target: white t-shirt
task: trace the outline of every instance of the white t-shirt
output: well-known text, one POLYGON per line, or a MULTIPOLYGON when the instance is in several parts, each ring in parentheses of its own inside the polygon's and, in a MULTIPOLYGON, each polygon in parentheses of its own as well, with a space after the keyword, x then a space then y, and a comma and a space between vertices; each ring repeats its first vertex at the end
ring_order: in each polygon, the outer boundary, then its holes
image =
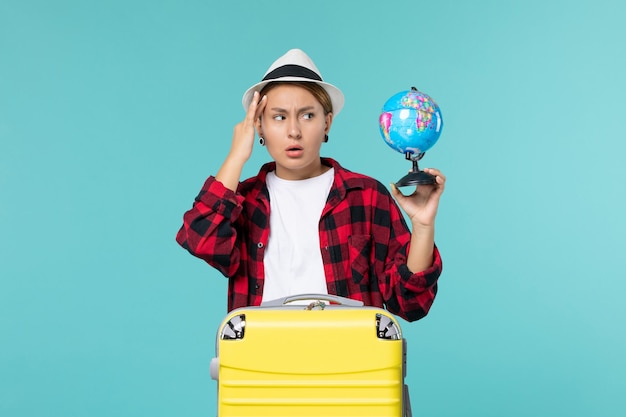
POLYGON ((334 168, 319 176, 303 180, 285 180, 277 177, 273 171, 267 174, 267 182, 270 198, 270 235, 264 257, 265 280, 262 301, 267 301, 289 296, 308 293, 328 294, 320 249, 319 234, 319 221, 334 179, 334 168))

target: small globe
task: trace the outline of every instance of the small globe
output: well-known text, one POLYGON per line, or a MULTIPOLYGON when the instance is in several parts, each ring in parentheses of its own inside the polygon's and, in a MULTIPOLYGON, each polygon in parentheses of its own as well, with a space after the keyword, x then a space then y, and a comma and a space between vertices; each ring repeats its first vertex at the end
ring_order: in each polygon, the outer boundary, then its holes
POLYGON ((436 143, 442 131, 443 121, 439 107, 431 97, 419 91, 413 87, 411 90, 399 92, 387 100, 383 107, 379 120, 380 131, 383 138, 388 145, 395 150, 406 155, 411 154, 418 155, 424 153, 436 143))

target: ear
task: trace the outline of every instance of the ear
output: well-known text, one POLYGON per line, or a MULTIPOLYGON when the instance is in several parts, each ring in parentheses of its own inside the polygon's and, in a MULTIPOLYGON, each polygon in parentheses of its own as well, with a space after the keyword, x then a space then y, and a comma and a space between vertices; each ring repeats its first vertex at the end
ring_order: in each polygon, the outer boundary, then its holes
POLYGON ((325 117, 326 121, 325 134, 328 134, 330 130, 332 124, 333 118, 334 117, 333 113, 327 113, 325 117))
POLYGON ((258 135, 261 137, 263 136, 262 131, 261 116, 255 120, 254 124, 258 135))

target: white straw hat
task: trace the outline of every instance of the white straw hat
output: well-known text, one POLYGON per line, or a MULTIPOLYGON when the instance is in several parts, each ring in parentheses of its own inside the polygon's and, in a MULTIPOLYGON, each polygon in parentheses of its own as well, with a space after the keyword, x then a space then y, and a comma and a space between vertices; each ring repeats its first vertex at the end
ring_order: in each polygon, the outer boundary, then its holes
POLYGON ((333 106, 333 114, 337 116, 344 104, 344 94, 336 87, 323 81, 321 74, 309 56, 299 49, 292 49, 276 60, 269 68, 263 77, 262 81, 249 88, 244 94, 242 100, 243 108, 247 111, 255 91, 259 91, 266 85, 271 82, 313 82, 323 87, 329 95, 333 106))

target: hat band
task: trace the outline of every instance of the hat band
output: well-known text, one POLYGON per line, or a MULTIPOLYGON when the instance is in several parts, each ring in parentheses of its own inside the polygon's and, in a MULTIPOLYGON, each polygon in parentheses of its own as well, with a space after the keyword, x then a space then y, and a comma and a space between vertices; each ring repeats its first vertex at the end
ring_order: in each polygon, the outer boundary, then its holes
POLYGON ((262 81, 275 80, 284 77, 299 77, 311 79, 313 80, 322 81, 322 78, 318 74, 311 70, 305 67, 299 65, 289 64, 277 68, 270 72, 264 77, 262 81))

